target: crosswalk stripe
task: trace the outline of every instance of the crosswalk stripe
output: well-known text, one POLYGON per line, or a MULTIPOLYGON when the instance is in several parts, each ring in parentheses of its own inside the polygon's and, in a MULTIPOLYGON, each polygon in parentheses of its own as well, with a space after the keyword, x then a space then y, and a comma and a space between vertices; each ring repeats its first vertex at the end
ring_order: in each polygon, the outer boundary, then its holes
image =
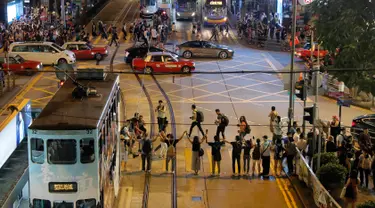
POLYGON ((190 148, 185 148, 185 168, 186 172, 191 172, 191 167, 192 163, 191 158, 192 160, 192 152, 190 148))

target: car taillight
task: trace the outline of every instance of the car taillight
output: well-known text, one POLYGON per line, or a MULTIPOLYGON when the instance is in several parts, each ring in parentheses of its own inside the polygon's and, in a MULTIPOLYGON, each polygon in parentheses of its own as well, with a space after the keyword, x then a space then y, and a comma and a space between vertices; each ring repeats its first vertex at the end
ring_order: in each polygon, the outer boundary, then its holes
POLYGON ((352 121, 352 127, 355 127, 356 126, 356 122, 354 121, 352 121))
POLYGON ((64 81, 62 79, 59 84, 59 88, 60 87, 64 85, 64 81))

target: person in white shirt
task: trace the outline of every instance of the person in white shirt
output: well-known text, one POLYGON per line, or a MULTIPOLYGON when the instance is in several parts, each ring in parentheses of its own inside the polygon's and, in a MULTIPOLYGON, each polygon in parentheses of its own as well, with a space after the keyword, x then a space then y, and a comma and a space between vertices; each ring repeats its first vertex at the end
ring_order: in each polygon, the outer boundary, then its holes
POLYGON ((270 152, 271 147, 271 143, 272 142, 268 141, 268 136, 266 135, 264 135, 263 138, 264 141, 261 146, 261 151, 262 165, 263 171, 261 175, 266 176, 270 175, 269 174, 270 164, 270 156, 271 150, 270 152))

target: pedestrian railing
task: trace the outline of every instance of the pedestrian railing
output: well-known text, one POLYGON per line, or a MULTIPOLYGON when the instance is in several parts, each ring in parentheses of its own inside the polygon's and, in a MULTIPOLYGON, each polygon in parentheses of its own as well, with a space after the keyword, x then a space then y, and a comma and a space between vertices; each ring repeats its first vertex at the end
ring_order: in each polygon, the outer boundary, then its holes
POLYGON ((296 162, 296 172, 300 181, 303 181, 308 187, 312 189, 314 201, 317 207, 334 208, 341 208, 341 207, 330 194, 321 183, 308 164, 308 163, 299 150, 297 149, 298 155, 297 153, 296 162))

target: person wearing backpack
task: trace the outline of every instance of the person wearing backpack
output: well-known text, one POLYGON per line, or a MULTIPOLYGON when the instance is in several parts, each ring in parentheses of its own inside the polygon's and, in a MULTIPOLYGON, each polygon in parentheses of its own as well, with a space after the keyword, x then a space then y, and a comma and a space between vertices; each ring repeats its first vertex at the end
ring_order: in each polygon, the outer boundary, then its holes
MULTIPOLYGON (((193 170, 195 175, 198 175, 199 169, 200 171, 201 161, 201 154, 200 156, 201 148, 201 143, 203 143, 205 139, 206 141, 206 136, 203 136, 201 140, 200 140, 198 136, 194 136, 192 141, 189 136, 188 139, 188 141, 191 143, 192 147, 192 165, 191 169, 193 170)), ((206 135, 208 131, 209 130, 206 130, 206 135)))
POLYGON ((228 127, 229 121, 228 117, 221 113, 219 109, 216 109, 215 111, 217 115, 217 119, 215 121, 216 126, 217 124, 216 136, 219 137, 220 133, 221 133, 224 140, 225 140, 225 129, 227 125, 228 127))
POLYGON ((261 160, 261 148, 260 139, 257 139, 256 142, 256 144, 252 153, 252 159, 253 163, 252 166, 252 177, 254 177, 255 170, 256 166, 258 169, 258 173, 261 173, 260 158, 261 160))
POLYGON ((369 176, 371 172, 371 156, 367 153, 365 152, 360 156, 359 161, 360 169, 359 167, 360 175, 360 186, 363 186, 364 182, 367 189, 368 188, 369 180, 369 176))
POLYGON ((237 161, 237 172, 239 176, 241 172, 240 155, 241 157, 242 144, 240 136, 236 136, 234 142, 229 142, 225 140, 222 140, 225 142, 231 144, 233 148, 232 151, 232 167, 233 177, 235 177, 237 175, 235 169, 235 164, 237 161))
POLYGON ((221 146, 225 144, 225 142, 224 141, 220 141, 219 136, 218 138, 215 134, 214 138, 214 142, 208 142, 206 138, 206 143, 210 146, 211 146, 212 164, 212 176, 215 176, 215 172, 216 166, 217 164, 218 170, 218 176, 220 176, 220 170, 221 170, 220 166, 220 162, 222 158, 221 155, 221 146))
POLYGON ((156 141, 157 137, 156 137, 152 139, 148 137, 147 133, 145 133, 142 139, 141 135, 137 137, 137 141, 141 144, 142 148, 141 149, 142 166, 142 170, 147 172, 148 173, 152 172, 151 171, 152 150, 152 143, 156 141), (147 163, 147 170, 146 167, 146 161, 147 163))
POLYGON ((239 124, 237 125, 239 128, 238 132, 242 140, 243 140, 246 135, 249 134, 250 134, 251 130, 249 125, 248 124, 246 119, 245 116, 241 116, 239 120, 239 124))
MULTIPOLYGON (((164 141, 167 145, 167 154, 165 162, 166 162, 166 172, 168 172, 168 169, 169 163, 172 159, 172 171, 175 171, 174 166, 174 159, 176 155, 176 146, 179 141, 182 140, 187 133, 185 130, 179 139, 175 139, 173 135, 171 134, 167 134, 166 136, 162 136, 164 140, 164 141)), ((164 135, 163 133, 162 135, 164 135)))
POLYGON ((204 120, 204 116, 202 112, 196 109, 196 105, 194 103, 191 107, 192 111, 192 116, 190 118, 192 121, 189 132, 188 136, 190 137, 193 129, 196 125, 199 129, 199 130, 204 137, 204 132, 201 126, 201 124, 204 120))
POLYGON ((262 163, 263 173, 262 171, 261 175, 266 176, 270 175, 269 174, 270 164, 270 150, 271 144, 269 140, 267 135, 264 135, 263 137, 264 141, 262 145, 261 146, 261 155, 262 163))
POLYGON ((280 139, 276 139, 275 143, 273 147, 274 153, 274 168, 275 176, 279 176, 281 174, 282 164, 282 162, 284 158, 285 148, 283 147, 282 140, 280 139), (278 173, 280 172, 280 174, 278 173), (280 171, 279 170, 280 168, 280 171))
POLYGON ((287 159, 288 170, 288 174, 291 175, 294 173, 294 167, 293 162, 295 155, 296 157, 297 152, 295 143, 293 141, 293 136, 291 132, 288 132, 288 137, 289 141, 285 146, 286 153, 287 159))

